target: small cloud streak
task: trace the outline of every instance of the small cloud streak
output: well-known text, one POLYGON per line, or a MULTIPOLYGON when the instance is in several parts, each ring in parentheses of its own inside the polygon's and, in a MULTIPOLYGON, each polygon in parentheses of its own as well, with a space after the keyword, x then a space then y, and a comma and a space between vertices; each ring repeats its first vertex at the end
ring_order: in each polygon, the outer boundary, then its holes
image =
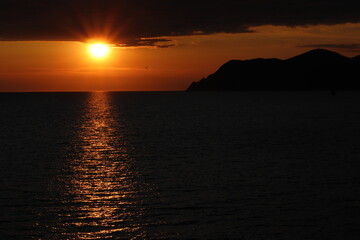
POLYGON ((125 43, 119 44, 114 44, 113 47, 141 47, 160 48, 167 48, 177 46, 177 44, 175 40, 164 38, 142 38, 138 39, 134 39, 130 40, 125 43))

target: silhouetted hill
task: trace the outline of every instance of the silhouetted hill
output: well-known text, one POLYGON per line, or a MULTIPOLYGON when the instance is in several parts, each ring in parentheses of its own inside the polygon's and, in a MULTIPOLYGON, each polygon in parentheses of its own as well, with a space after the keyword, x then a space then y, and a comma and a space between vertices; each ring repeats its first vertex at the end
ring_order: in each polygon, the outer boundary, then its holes
POLYGON ((356 56, 352 58, 354 62, 359 63, 360 63, 360 55, 359 55, 357 56, 356 56))
POLYGON ((332 64, 337 63, 335 64, 341 63, 348 62, 349 58, 346 57, 335 52, 324 49, 314 49, 303 54, 290 58, 285 61, 289 62, 303 64, 320 64, 318 63, 325 64, 332 64))
POLYGON ((285 60, 275 59, 231 60, 219 68, 219 70, 198 82, 194 82, 189 86, 188 91, 212 91, 216 90, 225 91, 254 90, 335 90, 339 89, 344 90, 360 89, 359 78, 357 77, 360 64, 360 56, 352 58, 346 57, 335 52, 323 49, 315 49, 294 57, 285 60))

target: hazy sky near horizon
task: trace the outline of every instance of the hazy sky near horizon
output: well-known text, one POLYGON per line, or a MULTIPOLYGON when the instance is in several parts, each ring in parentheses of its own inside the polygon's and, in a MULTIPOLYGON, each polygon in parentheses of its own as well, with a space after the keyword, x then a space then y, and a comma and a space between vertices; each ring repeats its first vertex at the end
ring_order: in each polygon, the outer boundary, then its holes
POLYGON ((347 0, 339 1, 332 0, 302 1, 229 0, 217 1, 180 1, 110 0, 106 1, 92 0, 59 0, 55 1, 45 0, 30 1, 24 0, 3 0, 0 4, 0 91, 83 91, 104 90, 109 91, 183 90, 193 81, 197 81, 213 72, 225 62, 232 59, 267 58, 287 58, 314 48, 327 48, 351 57, 360 54, 360 2, 347 0), (88 50, 88 41, 97 41, 107 43, 111 48, 108 56, 102 59, 95 59, 90 56, 88 50))

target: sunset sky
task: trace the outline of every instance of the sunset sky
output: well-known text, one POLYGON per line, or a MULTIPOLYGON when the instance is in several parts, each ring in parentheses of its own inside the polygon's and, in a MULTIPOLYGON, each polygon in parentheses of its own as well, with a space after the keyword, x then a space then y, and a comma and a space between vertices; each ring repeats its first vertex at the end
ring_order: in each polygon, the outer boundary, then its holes
POLYGON ((325 48, 336 51, 350 57, 360 54, 360 2, 351 0, 306 1, 289 1, 281 0, 273 1, 257 0, 189 1, 101 0, 38 0, 34 1, 20 0, 1 0, 0 8, 0 91, 92 91, 96 90, 115 91, 184 90, 191 83, 209 75, 227 61, 232 59, 267 58, 287 58, 314 48, 325 48), (109 51, 105 57, 97 58, 90 53, 89 48, 94 43, 108 44, 109 51))

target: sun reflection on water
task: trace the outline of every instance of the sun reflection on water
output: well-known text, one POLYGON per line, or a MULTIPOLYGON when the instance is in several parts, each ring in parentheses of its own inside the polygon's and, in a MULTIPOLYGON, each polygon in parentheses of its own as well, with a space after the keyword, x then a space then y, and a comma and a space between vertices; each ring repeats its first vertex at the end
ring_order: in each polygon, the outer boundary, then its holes
POLYGON ((76 218, 65 223, 67 229, 73 229, 65 235, 74 239, 102 239, 111 238, 116 234, 123 237, 128 236, 141 235, 141 229, 134 219, 142 213, 141 207, 136 204, 141 200, 137 197, 136 184, 136 174, 131 168, 131 160, 127 152, 127 143, 124 136, 124 128, 120 123, 116 114, 110 103, 110 97, 108 93, 99 92, 95 92, 90 95, 86 112, 83 117, 78 139, 77 144, 79 155, 71 164, 71 177, 68 184, 68 195, 71 199, 71 207, 69 215, 76 218))

